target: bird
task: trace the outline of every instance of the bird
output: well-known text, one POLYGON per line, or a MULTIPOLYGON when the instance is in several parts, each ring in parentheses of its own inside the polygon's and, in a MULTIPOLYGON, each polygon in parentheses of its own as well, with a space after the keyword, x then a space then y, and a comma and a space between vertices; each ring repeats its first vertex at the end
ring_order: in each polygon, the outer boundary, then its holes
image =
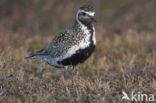
POLYGON ((76 14, 75 22, 71 26, 66 28, 57 34, 53 39, 49 45, 39 51, 32 53, 25 59, 38 59, 42 60, 47 63, 51 66, 58 68, 64 68, 64 77, 66 77, 66 69, 70 66, 72 66, 74 72, 74 69, 77 65, 82 63, 88 59, 92 54, 95 49, 96 45, 96 40, 94 23, 96 20, 94 16, 95 12, 95 10, 93 6, 91 5, 82 5, 78 10, 76 14))

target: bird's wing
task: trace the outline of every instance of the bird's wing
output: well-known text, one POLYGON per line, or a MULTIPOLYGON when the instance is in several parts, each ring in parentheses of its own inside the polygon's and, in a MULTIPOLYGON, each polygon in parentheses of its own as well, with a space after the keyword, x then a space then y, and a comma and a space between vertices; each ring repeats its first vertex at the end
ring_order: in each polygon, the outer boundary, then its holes
POLYGON ((70 33, 66 32, 68 31, 64 31, 62 32, 55 36, 55 37, 52 41, 50 45, 51 46, 54 48, 60 47, 63 43, 67 42, 70 36, 70 33))
POLYGON ((37 58, 43 56, 49 56, 54 57, 54 58, 59 56, 62 55, 62 54, 64 51, 66 47, 67 45, 68 47, 67 43, 68 45, 71 38, 71 32, 72 34, 71 30, 70 33, 68 28, 68 30, 66 29, 64 30, 55 36, 51 43, 46 47, 36 52, 30 54, 29 57, 25 57, 28 58, 37 58))
POLYGON ((47 48, 46 50, 50 56, 54 57, 58 57, 58 56, 62 55, 63 52, 65 52, 65 49, 68 45, 69 47, 70 42, 71 44, 72 38, 72 34, 71 36, 72 32, 70 31, 69 33, 69 29, 67 30, 65 30, 61 32, 57 35, 56 35, 50 44, 47 48))

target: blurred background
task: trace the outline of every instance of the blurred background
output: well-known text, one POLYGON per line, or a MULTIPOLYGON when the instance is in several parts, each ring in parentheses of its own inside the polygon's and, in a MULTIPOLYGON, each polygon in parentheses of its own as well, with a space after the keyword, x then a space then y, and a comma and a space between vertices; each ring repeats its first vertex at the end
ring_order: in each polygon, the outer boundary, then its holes
POLYGON ((75 103, 92 103, 93 101, 96 103, 130 103, 122 100, 122 90, 129 94, 133 91, 138 91, 141 93, 153 93, 156 97, 156 0, 0 0, 0 103, 24 103, 25 100, 28 103, 42 102, 46 103, 51 101, 54 103, 75 103), (60 32, 63 29, 73 24, 78 8, 85 4, 92 4, 96 10, 95 18, 96 16, 97 21, 95 25, 96 31, 97 45, 94 54, 84 63, 78 66, 78 72, 76 77, 74 86, 71 81, 71 69, 68 70, 68 74, 69 78, 64 82, 63 75, 63 69, 58 69, 51 67, 45 63, 40 61, 27 61, 23 59, 31 52, 37 51, 48 45, 56 34, 60 32))
MULTIPOLYGON (((54 35, 64 28, 71 25, 74 22, 76 13, 79 7, 85 4, 93 4, 96 10, 96 15, 95 15, 97 19, 96 30, 98 32, 97 36, 99 35, 103 37, 107 36, 107 37, 115 35, 126 35, 126 31, 133 29, 137 32, 152 32, 156 30, 155 28, 156 22, 156 12, 155 14, 156 8, 156 1, 154 0, 98 0, 87 1, 71 0, 64 0, 60 1, 56 0, 19 0, 0 0, 0 34, 1 38, 0 40, 1 44, 6 45, 10 42, 12 42, 13 37, 12 36, 18 34, 16 35, 20 35, 21 38, 32 38, 35 36, 50 36, 54 35), (11 34, 13 35, 8 35, 11 34)), ((22 42, 18 44, 23 44, 22 42)))

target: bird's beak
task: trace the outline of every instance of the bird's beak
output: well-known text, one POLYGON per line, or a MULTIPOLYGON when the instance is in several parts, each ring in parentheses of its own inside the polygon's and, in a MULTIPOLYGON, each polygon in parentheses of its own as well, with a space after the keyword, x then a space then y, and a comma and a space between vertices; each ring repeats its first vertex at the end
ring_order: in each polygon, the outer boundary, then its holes
POLYGON ((91 20, 94 22, 96 22, 96 19, 93 17, 91 17, 91 20))

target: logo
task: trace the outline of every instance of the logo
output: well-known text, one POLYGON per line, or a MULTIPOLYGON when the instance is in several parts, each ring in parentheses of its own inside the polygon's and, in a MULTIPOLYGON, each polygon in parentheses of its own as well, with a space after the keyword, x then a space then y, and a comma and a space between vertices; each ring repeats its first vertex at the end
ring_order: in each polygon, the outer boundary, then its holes
POLYGON ((134 93, 132 90, 131 95, 129 95, 124 91, 122 89, 122 95, 123 93, 122 100, 135 101, 154 101, 155 97, 153 94, 144 94, 140 92, 134 93))

